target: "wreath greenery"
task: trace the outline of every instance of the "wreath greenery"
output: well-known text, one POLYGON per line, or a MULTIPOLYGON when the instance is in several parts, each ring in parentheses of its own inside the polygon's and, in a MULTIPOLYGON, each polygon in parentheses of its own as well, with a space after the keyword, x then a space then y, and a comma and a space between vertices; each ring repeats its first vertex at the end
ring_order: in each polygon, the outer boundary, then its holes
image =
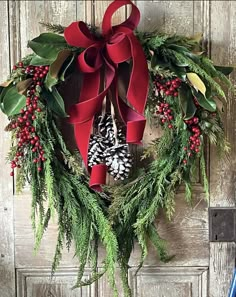
MULTIPOLYGON (((52 267, 53 273, 58 268, 64 245, 69 249, 73 241, 75 246, 75 253, 80 262, 77 281, 75 287, 86 285, 95 281, 107 272, 114 291, 114 296, 118 296, 114 274, 118 262, 125 296, 131 296, 128 280, 129 259, 136 239, 142 250, 140 268, 148 252, 147 246, 149 241, 153 244, 161 260, 165 262, 169 260, 164 241, 159 236, 155 224, 155 218, 160 209, 164 209, 168 218, 171 219, 175 206, 175 194, 181 184, 185 184, 185 195, 187 202, 191 202, 192 190, 192 179, 199 163, 206 196, 208 198, 208 182, 206 172, 204 145, 209 142, 215 145, 221 154, 229 151, 221 118, 222 106, 227 100, 221 85, 232 87, 226 75, 231 73, 232 68, 215 66, 202 49, 200 35, 193 38, 135 31, 135 35, 144 50, 149 70, 149 91, 145 114, 153 128, 161 127, 163 131, 162 137, 153 141, 144 152, 143 158, 147 158, 149 164, 130 176, 124 182, 104 187, 104 192, 96 192, 89 186, 88 178, 82 165, 79 151, 70 149, 61 130, 61 119, 67 117, 67 113, 62 94, 67 82, 74 75, 79 75, 76 66, 76 59, 85 49, 70 46, 62 35, 65 29, 62 25, 44 24, 51 32, 42 34, 28 43, 33 52, 15 65, 7 81, 0 86, 0 108, 8 117, 10 122, 6 128, 12 134, 12 145, 8 156, 12 169, 11 176, 17 168, 16 188, 19 193, 28 182, 32 191, 32 208, 31 217, 36 240, 35 249, 39 248, 42 237, 52 216, 56 211, 58 218, 58 239, 52 267), (98 244, 104 245, 106 254, 103 264, 103 269, 98 272, 98 244), (94 269, 90 280, 82 280, 86 262, 90 262, 94 269)), ((93 140, 96 145, 91 155, 94 155, 104 136, 95 121, 96 136, 93 140)), ((111 141, 118 122, 114 120, 110 110, 107 117, 113 120, 109 123, 111 141)), ((90 32, 99 36, 98 29, 90 26, 90 32)), ((125 62, 123 66, 130 66, 130 62, 125 62)))

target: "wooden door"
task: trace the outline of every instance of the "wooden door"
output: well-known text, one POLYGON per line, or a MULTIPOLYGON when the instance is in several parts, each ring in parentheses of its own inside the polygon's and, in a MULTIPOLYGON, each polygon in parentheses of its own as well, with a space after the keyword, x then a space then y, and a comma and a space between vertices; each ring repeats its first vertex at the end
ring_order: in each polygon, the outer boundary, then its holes
MULTIPOLYGON (((167 239, 170 253, 175 255, 174 259, 167 264, 160 263, 152 249, 144 266, 136 276, 134 272, 139 259, 139 251, 136 247, 131 260, 130 283, 135 297, 226 297, 228 290, 235 260, 235 243, 209 243, 208 236, 208 206, 205 201, 200 178, 198 178, 194 187, 195 191, 194 203, 192 207, 186 205, 183 193, 179 192, 176 198, 176 213, 172 222, 168 222, 164 217, 159 219, 160 234, 167 239)), ((57 229, 56 224, 52 223, 42 242, 41 249, 37 255, 33 254, 34 241, 30 221, 30 203, 31 195, 29 189, 25 189, 24 193, 13 198, 14 181, 9 176, 10 168, 5 163, 5 158, 9 145, 8 135, 3 131, 7 121, 4 115, 0 115, 0 270, 0 297, 73 297, 77 296, 86 297, 111 297, 112 293, 105 277, 92 286, 70 291, 76 276, 76 267, 78 263, 73 259, 73 251, 68 254, 65 250, 60 269, 51 281, 50 276, 50 267, 55 246, 57 229)), ((217 64, 235 64, 236 54, 236 2, 227 0, 223 1, 202 0, 196 1, 135 1, 142 14, 140 29, 147 30, 157 29, 161 32, 192 35, 203 31, 208 44, 209 53, 217 64)), ((26 48, 27 40, 31 39, 44 30, 38 22, 48 22, 66 25, 75 20, 82 20, 99 25, 106 7, 110 1, 89 0, 59 1, 44 0, 34 1, 17 1, 10 0, 0 2, 0 15, 1 19, 0 34, 1 45, 0 62, 0 78, 4 79, 9 72, 11 66, 30 51, 26 48)), ((208 153, 208 173, 210 180, 210 206, 227 206, 231 207, 235 205, 235 183, 236 149, 234 140, 236 128, 236 107, 233 96, 229 93, 229 101, 225 114, 225 120, 226 132, 232 148, 230 163, 217 162, 215 150, 211 147, 208 153)), ((115 15, 115 23, 123 19, 127 12, 124 8, 115 15)), ((86 273, 90 274, 89 266, 86 273)))

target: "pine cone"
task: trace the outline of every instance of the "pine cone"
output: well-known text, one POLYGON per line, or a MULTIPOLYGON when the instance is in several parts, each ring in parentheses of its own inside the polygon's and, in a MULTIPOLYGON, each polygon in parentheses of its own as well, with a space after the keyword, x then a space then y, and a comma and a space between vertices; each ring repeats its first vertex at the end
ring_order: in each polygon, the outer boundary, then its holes
MULTIPOLYGON (((98 125, 100 134, 112 144, 110 145, 115 145, 115 139, 113 123, 112 117, 110 114, 106 114, 103 116, 99 116, 99 121, 98 125)), ((118 142, 121 143, 125 141, 125 137, 121 129, 119 129, 117 134, 118 142)))
POLYGON ((107 140, 103 137, 99 135, 91 135, 89 144, 88 157, 88 166, 91 167, 98 164, 104 163, 105 159, 104 158, 104 152, 110 145, 109 146, 109 141, 107 140))
POLYGON ((114 177, 114 180, 123 180, 129 176, 129 173, 132 166, 132 159, 131 155, 129 151, 129 148, 127 144, 120 144, 107 149, 104 153, 105 161, 106 164, 108 168, 108 172, 114 177))

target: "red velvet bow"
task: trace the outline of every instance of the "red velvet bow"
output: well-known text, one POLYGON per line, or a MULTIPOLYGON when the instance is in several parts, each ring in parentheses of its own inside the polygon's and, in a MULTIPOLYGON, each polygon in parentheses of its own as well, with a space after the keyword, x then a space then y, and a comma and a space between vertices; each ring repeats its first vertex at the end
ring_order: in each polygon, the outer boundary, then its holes
MULTIPOLYGON (((78 103, 72 106, 70 113, 70 123, 74 123, 75 139, 86 167, 88 163, 88 151, 90 135, 95 115, 101 111, 102 107, 102 103, 109 89, 113 91, 113 96, 119 112, 122 119, 127 126, 127 130, 126 139, 127 143, 140 143, 142 139, 145 126, 145 119, 143 115, 147 97, 148 89, 148 71, 146 59, 142 48, 139 42, 133 33, 139 22, 140 18, 140 13, 137 7, 129 0, 116 0, 110 4, 105 13, 102 24, 102 38, 99 39, 92 35, 84 22, 74 22, 65 29, 64 35, 67 43, 73 46, 86 48, 78 57, 77 63, 79 69, 83 74, 83 83, 78 103), (128 105, 119 97, 117 85, 118 76, 117 72, 118 64, 129 60, 132 59, 132 69, 127 94, 128 105), (128 4, 132 5, 132 10, 129 18, 120 25, 112 26, 111 23, 112 15, 121 7, 128 4), (101 85, 104 86, 101 92, 101 85)), ((90 186, 98 191, 101 190, 100 185, 105 183, 107 169, 105 164, 100 164, 92 167, 90 181, 90 186)))

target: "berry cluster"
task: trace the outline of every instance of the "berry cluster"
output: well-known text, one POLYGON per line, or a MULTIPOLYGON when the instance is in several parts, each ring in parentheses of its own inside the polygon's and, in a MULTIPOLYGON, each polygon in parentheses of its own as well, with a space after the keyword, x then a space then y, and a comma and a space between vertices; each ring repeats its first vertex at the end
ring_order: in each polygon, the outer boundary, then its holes
POLYGON ((157 95, 161 93, 167 96, 171 96, 176 97, 178 96, 178 90, 181 84, 181 79, 177 78, 171 78, 173 79, 163 77, 158 75, 158 76, 155 77, 154 83, 156 90, 155 89, 156 95, 157 95))
POLYGON ((171 129, 173 128, 172 122, 173 120, 172 109, 171 111, 170 106, 168 103, 164 103, 162 102, 158 104, 157 105, 157 109, 156 113, 160 118, 162 124, 167 123, 168 123, 168 128, 171 129))
MULTIPOLYGON (((194 156, 192 155, 200 152, 201 140, 200 141, 201 130, 198 124, 199 124, 199 118, 197 117, 192 117, 194 118, 185 121, 186 125, 187 123, 188 128, 191 132, 191 136, 189 138, 189 145, 188 147, 184 147, 184 149, 186 152, 188 157, 194 156)), ((187 159, 184 159, 182 163, 187 164, 187 159)))
POLYGON ((43 81, 49 70, 49 66, 30 66, 24 67, 23 62, 19 62, 18 65, 13 66, 13 71, 18 68, 22 68, 22 72, 24 72, 29 78, 32 77, 32 83, 27 90, 26 107, 20 111, 20 113, 17 118, 13 119, 10 124, 10 129, 12 130, 16 129, 17 144, 17 148, 15 156, 11 163, 12 172, 10 174, 12 177, 14 174, 14 168, 21 168, 22 158, 24 155, 24 150, 29 145, 32 151, 35 155, 33 162, 38 165, 38 171, 42 171, 41 162, 46 161, 43 148, 40 142, 40 137, 37 135, 36 130, 33 124, 37 117, 37 114, 42 111, 38 104, 39 100, 40 87, 43 83, 43 81))

